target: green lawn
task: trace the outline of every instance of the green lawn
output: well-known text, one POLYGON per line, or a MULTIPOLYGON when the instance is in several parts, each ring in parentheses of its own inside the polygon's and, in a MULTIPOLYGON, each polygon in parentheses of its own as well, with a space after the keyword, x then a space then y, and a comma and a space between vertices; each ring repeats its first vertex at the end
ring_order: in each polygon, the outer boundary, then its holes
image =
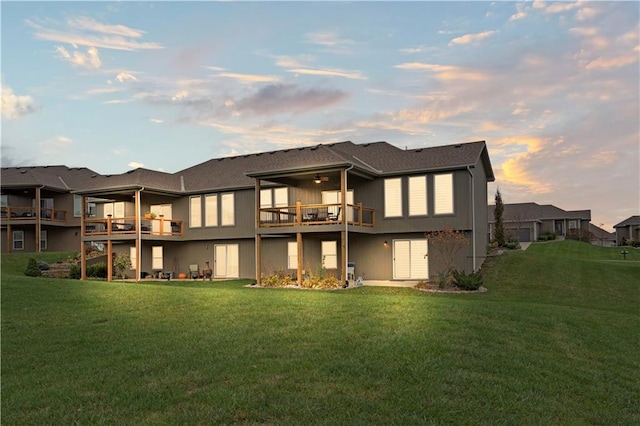
POLYGON ((30 278, 21 275, 29 255, 2 255, 2 384, 2 425, 49 424, 446 424, 640 424, 640 374, 639 352, 640 250, 633 250, 623 263, 619 248, 601 248, 571 241, 534 244, 527 251, 508 253, 490 262, 484 272, 487 293, 450 295, 423 293, 416 290, 372 287, 334 291, 246 288, 243 281, 220 283, 198 282, 116 283, 30 278))

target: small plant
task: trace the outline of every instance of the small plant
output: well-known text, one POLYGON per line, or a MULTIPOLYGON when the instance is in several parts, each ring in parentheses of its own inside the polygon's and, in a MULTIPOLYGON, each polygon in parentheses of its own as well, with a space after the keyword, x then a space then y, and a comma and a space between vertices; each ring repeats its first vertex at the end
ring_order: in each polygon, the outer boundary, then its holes
POLYGON ((482 286, 483 282, 483 278, 480 272, 473 272, 468 274, 463 271, 455 270, 452 273, 453 280, 453 284, 460 289, 465 290, 477 290, 482 286))
POLYGON ((87 270, 86 273, 88 277, 97 278, 106 278, 107 276, 107 267, 106 263, 102 262, 99 262, 92 265, 87 266, 87 270))
POLYGON ((154 219, 156 218, 156 214, 152 212, 146 212, 144 216, 145 216, 146 219, 154 219))
POLYGON ((72 265, 71 266, 69 272, 69 278, 72 279, 80 279, 81 277, 81 269, 80 265, 74 264, 72 265))
POLYGON ((295 283, 291 277, 282 270, 279 270, 266 276, 261 280, 261 285, 267 287, 284 287, 295 283))
POLYGON ((548 233, 541 234, 538 239, 540 241, 551 241, 556 239, 557 237, 558 236, 554 233, 552 232, 546 232, 548 233))
POLYGON ((42 276, 41 271, 39 267, 35 258, 29 258, 25 272, 26 277, 27 276, 36 277, 42 276))
POLYGON ((132 265, 131 260, 128 254, 123 252, 121 252, 116 254, 113 264, 117 275, 124 279, 126 278, 124 271, 131 268, 132 265))

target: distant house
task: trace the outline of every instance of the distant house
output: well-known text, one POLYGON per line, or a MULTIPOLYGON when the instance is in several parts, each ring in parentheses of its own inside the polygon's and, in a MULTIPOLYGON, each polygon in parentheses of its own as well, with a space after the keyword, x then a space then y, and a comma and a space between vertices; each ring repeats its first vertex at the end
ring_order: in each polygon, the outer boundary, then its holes
MULTIPOLYGON (((479 269, 486 255, 487 185, 494 177, 485 141, 435 147, 404 150, 384 142, 361 144, 346 142, 213 159, 172 174, 140 169, 117 175, 101 176, 88 171, 77 183, 62 185, 70 207, 74 200, 82 200, 73 208, 74 226, 68 230, 75 240, 66 237, 57 247, 105 246, 108 257, 121 251, 130 254, 133 266, 127 274, 139 280, 148 274, 176 274, 211 265, 214 278, 251 278, 257 280, 276 271, 283 271, 300 281, 304 274, 322 269, 344 281, 361 275, 365 281, 407 281, 427 279, 442 271, 443 265, 433 254, 424 233, 440 230, 446 225, 463 232, 470 243, 458 256, 455 267, 469 272, 479 269)), ((3 228, 15 225, 7 207, 7 217, 2 218, 3 228)), ((2 193, 15 194, 15 185, 5 188, 3 169, 2 193)), ((86 260, 82 249, 82 275, 86 273, 86 260)))
POLYGON ((616 244, 616 240, 615 233, 609 232, 597 226, 590 224, 589 230, 591 235, 591 243, 595 245, 606 247, 615 246, 616 244))
POLYGON ((624 242, 635 241, 640 241, 640 216, 636 215, 637 216, 632 216, 614 226, 616 237, 616 241, 618 245, 622 245, 624 239, 624 242))
MULTIPOLYGON (((528 242, 537 241, 540 235, 547 233, 554 233, 558 236, 566 236, 571 233, 581 231, 588 232, 590 228, 591 212, 587 210, 566 211, 552 205, 540 205, 535 202, 504 204, 503 225, 507 237, 514 238, 521 242, 528 242)), ((490 240, 495 238, 495 222, 494 215, 495 205, 490 205, 488 210, 490 240)))

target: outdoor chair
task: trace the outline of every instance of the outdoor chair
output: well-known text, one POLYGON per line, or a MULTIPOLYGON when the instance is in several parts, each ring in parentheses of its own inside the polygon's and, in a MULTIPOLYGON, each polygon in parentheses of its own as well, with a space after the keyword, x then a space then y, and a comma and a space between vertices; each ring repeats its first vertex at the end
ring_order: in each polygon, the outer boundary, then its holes
POLYGON ((339 218, 341 210, 341 207, 338 207, 337 212, 328 212, 327 220, 332 221, 337 221, 339 218))
POLYGON ((189 267, 189 277, 192 279, 196 279, 200 277, 199 272, 199 268, 198 264, 190 264, 189 267))

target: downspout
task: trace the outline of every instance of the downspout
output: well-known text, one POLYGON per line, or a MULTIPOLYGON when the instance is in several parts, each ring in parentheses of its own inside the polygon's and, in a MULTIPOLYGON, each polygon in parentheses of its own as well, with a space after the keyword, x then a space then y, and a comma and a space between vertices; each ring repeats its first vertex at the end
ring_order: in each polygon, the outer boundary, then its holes
POLYGON ((472 217, 472 224, 471 228, 472 236, 472 262, 473 272, 476 272, 476 246, 475 223, 475 185, 474 176, 471 171, 471 167, 467 165, 467 170, 470 176, 471 180, 471 195, 472 217))
POLYGON ((354 163, 349 168, 345 169, 345 185, 344 192, 342 196, 344 206, 343 211, 343 216, 345 227, 345 253, 346 251, 345 259, 345 263, 343 266, 345 273, 347 287, 348 285, 348 273, 349 253, 348 220, 348 216, 347 211, 348 207, 347 204, 348 182, 348 172, 354 168, 354 163))

